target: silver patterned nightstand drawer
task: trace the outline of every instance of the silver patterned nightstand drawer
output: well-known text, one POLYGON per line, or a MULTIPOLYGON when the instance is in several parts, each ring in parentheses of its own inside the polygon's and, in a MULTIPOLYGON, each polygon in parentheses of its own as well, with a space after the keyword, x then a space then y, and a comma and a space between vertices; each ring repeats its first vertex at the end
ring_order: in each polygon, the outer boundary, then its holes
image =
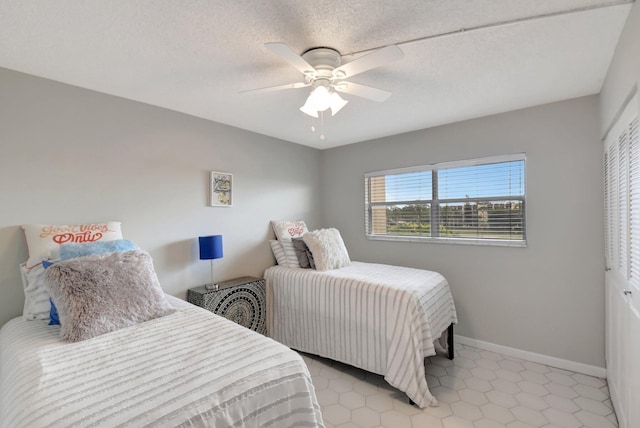
POLYGON ((204 308, 218 315, 222 316, 256 332, 266 335, 266 306, 265 283, 264 279, 253 277, 243 277, 220 282, 218 290, 208 290, 204 285, 187 290, 187 301, 191 303, 204 308))

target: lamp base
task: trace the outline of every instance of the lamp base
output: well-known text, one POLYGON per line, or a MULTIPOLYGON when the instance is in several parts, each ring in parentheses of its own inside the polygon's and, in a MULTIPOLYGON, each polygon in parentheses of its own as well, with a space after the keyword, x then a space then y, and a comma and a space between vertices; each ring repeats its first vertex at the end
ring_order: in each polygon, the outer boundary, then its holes
POLYGON ((215 290, 215 291, 219 290, 219 284, 215 283, 216 284, 212 283, 210 284, 206 284, 205 287, 208 290, 215 290))

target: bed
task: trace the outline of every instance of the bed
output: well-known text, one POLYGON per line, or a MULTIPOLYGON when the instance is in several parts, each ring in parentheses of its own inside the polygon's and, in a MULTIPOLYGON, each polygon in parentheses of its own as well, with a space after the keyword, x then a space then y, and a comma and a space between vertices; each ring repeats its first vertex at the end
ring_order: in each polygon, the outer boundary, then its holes
POLYGON ((132 241, 123 238, 119 221, 68 225, 22 224, 30 258, 20 266, 25 298, 23 316, 9 321, 0 330, 0 428, 77 427, 290 427, 294 426, 323 427, 322 417, 307 367, 299 355, 283 345, 210 312, 164 293, 158 279, 151 256, 132 241))
POLYGON ((452 359, 452 327, 457 321, 455 306, 446 279, 437 272, 397 266, 357 262, 351 262, 347 267, 323 271, 285 266, 274 266, 266 270, 268 330, 272 338, 294 349, 345 363, 383 376, 389 384, 405 392, 410 399, 421 408, 436 405, 437 401, 429 391, 425 375, 424 358, 436 354, 435 340, 439 340, 444 333, 449 332, 449 351, 452 359))
POLYGON ((15 318, 4 325, 0 332, 0 426, 13 428, 118 426, 189 427, 281 427, 294 426, 323 427, 320 410, 306 365, 297 353, 274 341, 200 308, 173 297, 167 296, 171 305, 178 309, 172 314, 74 343, 62 342, 59 337, 60 326, 49 326, 46 321, 15 318))

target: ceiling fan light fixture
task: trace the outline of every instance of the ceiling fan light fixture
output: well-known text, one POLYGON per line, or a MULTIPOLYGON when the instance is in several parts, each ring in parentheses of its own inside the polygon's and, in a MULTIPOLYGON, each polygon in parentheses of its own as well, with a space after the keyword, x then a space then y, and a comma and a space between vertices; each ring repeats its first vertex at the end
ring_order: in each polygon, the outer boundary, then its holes
POLYGON ((315 118, 318 118, 318 110, 314 107, 312 102, 310 102, 311 96, 309 96, 306 101, 304 105, 299 110, 306 114, 315 118))
POLYGON ((332 105, 332 100, 331 93, 327 87, 322 85, 319 85, 312 90, 305 103, 300 109, 304 113, 313 117, 318 117, 318 112, 328 110, 332 105))
POLYGON ((305 103, 300 109, 304 113, 310 116, 317 118, 319 112, 331 109, 332 116, 338 113, 349 101, 343 99, 341 96, 331 89, 324 85, 318 85, 312 90, 305 103))
POLYGON ((334 92, 332 92, 330 96, 330 109, 331 107, 332 116, 335 116, 348 102, 349 101, 343 99, 338 93, 334 92))
POLYGON ((323 111, 327 110, 330 106, 331 98, 329 90, 324 86, 317 86, 312 92, 309 97, 313 99, 314 105, 318 111, 323 111))

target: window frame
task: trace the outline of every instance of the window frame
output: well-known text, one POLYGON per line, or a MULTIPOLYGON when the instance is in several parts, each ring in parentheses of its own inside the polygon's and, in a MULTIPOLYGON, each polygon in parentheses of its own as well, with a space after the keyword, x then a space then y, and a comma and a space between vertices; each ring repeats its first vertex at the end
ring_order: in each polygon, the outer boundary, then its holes
POLYGON ((526 172, 527 168, 526 153, 513 154, 437 163, 426 165, 392 169, 365 173, 364 181, 365 187, 364 191, 365 201, 365 235, 368 240, 434 243, 444 243, 470 245, 521 247, 527 247, 527 185, 526 172), (522 201, 524 207, 522 215, 523 231, 523 239, 519 240, 476 238, 444 237, 438 236, 440 227, 433 228, 434 224, 439 224, 439 212, 441 205, 458 202, 469 202, 495 201, 498 200, 515 200, 522 201), (497 163, 511 162, 512 161, 524 161, 523 169, 524 183, 524 196, 517 196, 466 198, 439 199, 437 191, 438 185, 438 177, 437 170, 487 165, 497 163), (431 217, 430 222, 432 231, 436 230, 436 236, 382 235, 371 233, 372 223, 372 209, 376 206, 403 205, 412 204, 430 206, 431 217), (432 171, 432 200, 414 200, 386 202, 371 202, 370 178, 375 177, 428 171, 432 171))

